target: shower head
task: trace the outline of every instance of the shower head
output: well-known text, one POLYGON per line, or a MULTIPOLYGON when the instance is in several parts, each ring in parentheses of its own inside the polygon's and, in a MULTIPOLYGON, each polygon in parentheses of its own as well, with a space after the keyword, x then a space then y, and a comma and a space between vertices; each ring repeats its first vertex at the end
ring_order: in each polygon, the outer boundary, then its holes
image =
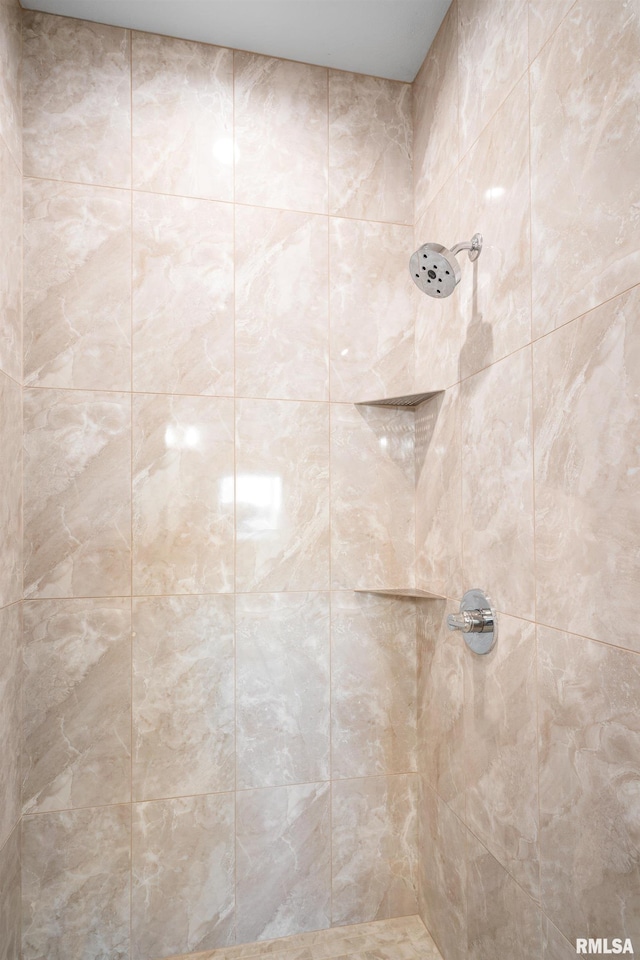
POLYGON ((477 259, 482 248, 482 236, 476 233, 470 242, 465 242, 457 244, 450 250, 437 243, 426 243, 417 250, 410 258, 410 270, 412 278, 420 290, 435 298, 444 298, 450 296, 461 279, 460 267, 457 259, 456 254, 463 250, 469 250, 469 259, 473 261, 477 259))

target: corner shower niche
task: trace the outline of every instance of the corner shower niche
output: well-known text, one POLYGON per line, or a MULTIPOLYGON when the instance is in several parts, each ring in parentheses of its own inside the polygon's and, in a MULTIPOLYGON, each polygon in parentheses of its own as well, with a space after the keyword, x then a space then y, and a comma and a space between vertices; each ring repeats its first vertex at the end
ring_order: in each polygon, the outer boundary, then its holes
MULTIPOLYGON (((414 411, 423 404, 435 398, 444 394, 444 390, 436 390, 408 394, 400 396, 356 402, 355 406, 371 406, 410 410, 414 411)), ((357 589, 353 592, 412 599, 444 599, 442 595, 412 587, 398 587, 373 586, 357 589)))

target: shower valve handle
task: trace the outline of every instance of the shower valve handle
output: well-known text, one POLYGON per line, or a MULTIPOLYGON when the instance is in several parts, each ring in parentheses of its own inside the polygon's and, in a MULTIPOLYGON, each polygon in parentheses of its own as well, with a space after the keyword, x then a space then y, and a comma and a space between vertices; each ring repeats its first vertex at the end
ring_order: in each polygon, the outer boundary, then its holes
POLYGON ((450 630, 459 630, 464 633, 487 633, 492 631, 494 627, 494 621, 491 609, 477 609, 475 610, 464 610, 457 614, 450 614, 447 619, 447 625, 450 630))

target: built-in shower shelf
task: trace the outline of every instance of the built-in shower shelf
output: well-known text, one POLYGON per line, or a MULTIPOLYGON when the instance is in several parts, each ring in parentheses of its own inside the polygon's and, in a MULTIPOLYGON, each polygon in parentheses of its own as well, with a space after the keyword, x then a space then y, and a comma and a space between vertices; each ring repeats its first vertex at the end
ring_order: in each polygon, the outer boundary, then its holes
POLYGON ((412 587, 398 588, 387 588, 380 587, 376 588, 358 589, 355 592, 403 598, 420 599, 445 599, 440 595, 412 587))
POLYGON ((429 392, 414 393, 401 396, 363 401, 358 402, 356 406, 378 406, 395 408, 412 409, 431 399, 444 393, 443 389, 429 392))

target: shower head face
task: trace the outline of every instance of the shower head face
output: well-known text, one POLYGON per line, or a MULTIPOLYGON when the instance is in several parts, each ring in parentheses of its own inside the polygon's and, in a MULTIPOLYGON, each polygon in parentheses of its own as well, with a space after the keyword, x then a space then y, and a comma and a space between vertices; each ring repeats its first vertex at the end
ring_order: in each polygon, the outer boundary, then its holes
POLYGON ((435 298, 444 298, 450 296, 461 279, 460 267, 454 254, 442 245, 435 243, 425 243, 410 257, 410 272, 415 284, 425 293, 435 298))

